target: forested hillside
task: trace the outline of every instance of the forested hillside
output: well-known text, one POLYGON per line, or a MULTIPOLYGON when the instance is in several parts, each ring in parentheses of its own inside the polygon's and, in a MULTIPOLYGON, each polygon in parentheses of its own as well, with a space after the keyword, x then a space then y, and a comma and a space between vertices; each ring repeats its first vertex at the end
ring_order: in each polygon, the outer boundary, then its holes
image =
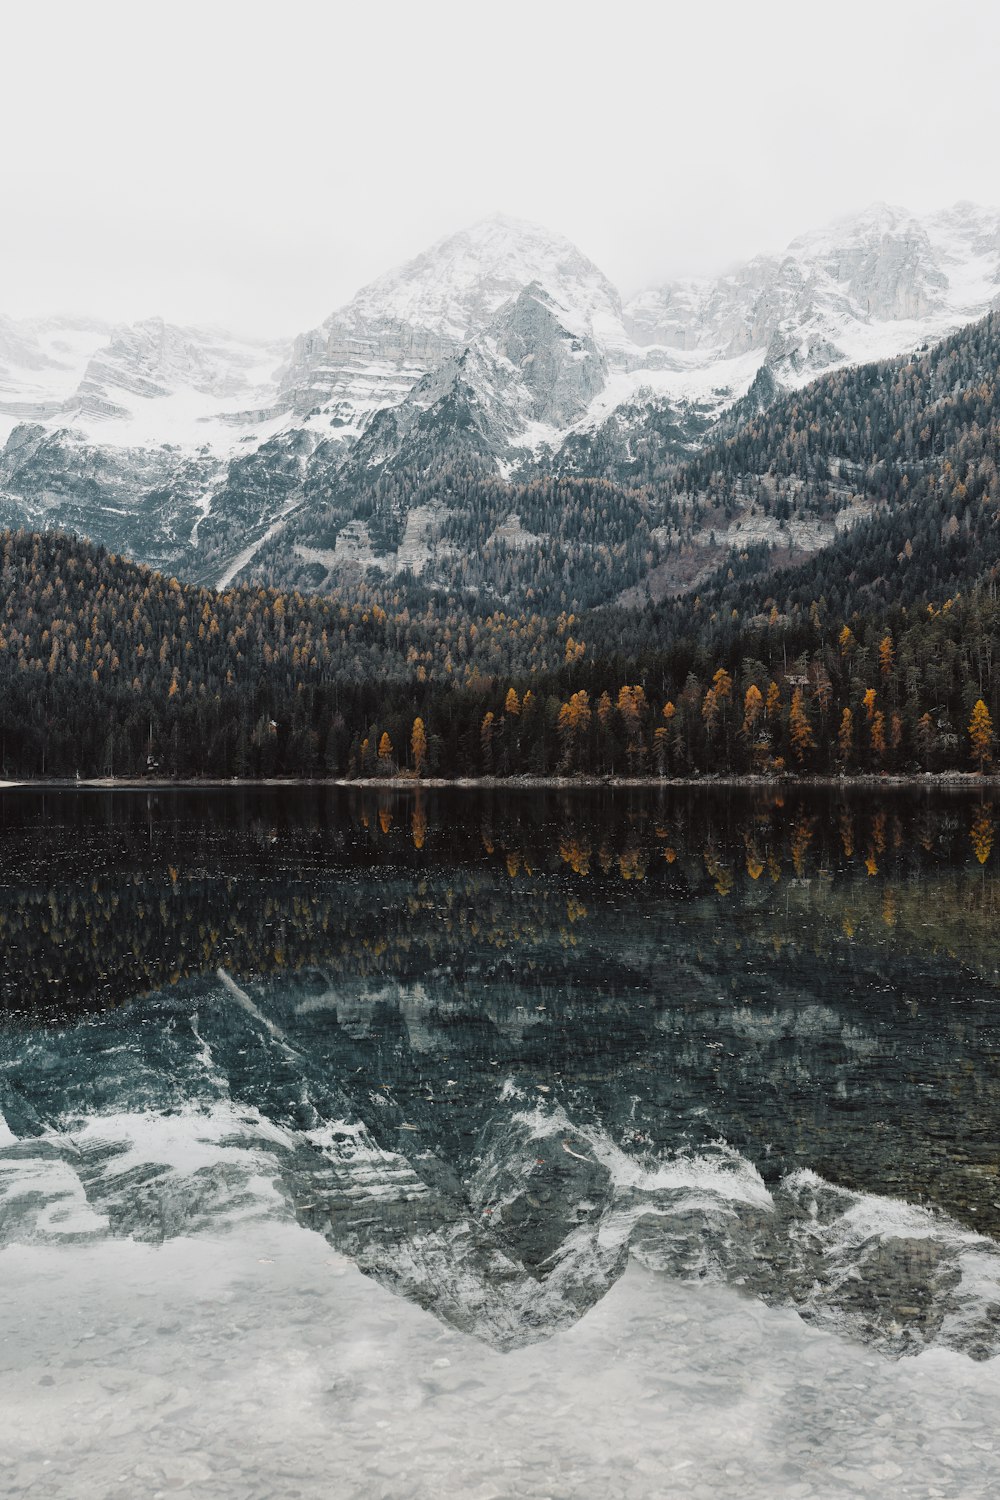
MULTIPOLYGON (((620 407, 599 429, 572 437, 558 454, 543 455, 508 478, 472 449, 458 420, 422 429, 418 461, 363 462, 375 437, 368 435, 345 465, 322 446, 312 455, 299 491, 294 453, 281 470, 264 449, 242 466, 230 508, 238 514, 245 489, 250 516, 260 506, 259 485, 276 485, 271 499, 299 496, 295 512, 255 556, 252 571, 267 585, 339 593, 357 585, 405 597, 412 607, 435 593, 467 592, 479 611, 537 609, 552 613, 663 601, 756 576, 811 558, 808 570, 786 586, 845 609, 946 593, 973 577, 997 555, 992 519, 998 496, 1000 314, 994 314, 914 357, 836 370, 796 392, 781 393, 767 370, 708 437, 693 411, 682 422, 668 402, 620 407)), ((206 564, 223 544, 208 523, 200 529, 206 564)), ((756 594, 738 589, 728 607, 749 610, 756 594)))
POLYGON ((826 375, 801 391, 771 400, 772 391, 753 392, 723 420, 727 434, 678 467, 663 483, 664 526, 678 534, 666 538, 667 552, 712 527, 722 543, 729 523, 743 516, 745 535, 766 538, 768 547, 744 548, 737 533, 734 569, 759 571, 766 567, 769 547, 795 548, 794 522, 827 520, 848 509, 862 522, 819 552, 799 576, 816 596, 838 589, 843 608, 854 607, 847 584, 859 563, 866 562, 869 600, 912 599, 951 580, 973 576, 998 555, 993 523, 1000 498, 998 458, 1000 451, 1000 314, 993 314, 916 357, 849 368, 826 375))
POLYGON ((343 480, 310 479, 303 508, 257 557, 254 570, 271 586, 345 592, 361 576, 370 588, 404 596, 411 605, 434 593, 466 592, 479 610, 580 610, 611 602, 626 588, 638 585, 663 551, 651 532, 661 522, 662 508, 653 488, 597 478, 543 476, 515 483, 502 479, 495 471, 456 462, 441 453, 427 468, 400 468, 358 485, 343 480), (343 550, 348 535, 356 542, 353 552, 343 550))
MULTIPOLYGON (((633 431, 627 441, 636 459, 631 482, 568 475, 509 482, 474 464, 387 468, 345 499, 313 479, 306 510, 288 521, 299 591, 244 584, 218 592, 168 578, 76 539, 23 532, 2 534, 0 576, 0 749, 5 775, 333 775, 690 774, 694 772, 891 771, 986 768, 992 755, 1000 556, 1000 315, 991 316, 916 358, 834 372, 792 396, 752 392, 721 439, 661 474, 633 431), (808 517, 827 520, 846 505, 866 517, 806 560, 777 569, 769 543, 808 517), (642 582, 683 555, 709 527, 719 565, 691 590, 650 603, 642 582), (718 539, 736 514, 765 520, 764 539, 726 549, 718 539), (348 511, 358 564, 345 575, 338 567, 348 511)), ((247 484, 271 483, 259 455, 247 460, 247 484)), ((279 553, 263 550, 264 573, 284 576, 279 553)), ((297 460, 289 454, 285 494, 292 496, 297 460)))
POLYGON ((73 539, 18 533, 0 539, 0 752, 5 776, 84 775, 510 775, 515 774, 680 775, 717 772, 897 771, 989 768, 999 704, 995 668, 1000 612, 992 575, 958 598, 843 618, 817 600, 784 614, 775 607, 745 623, 705 601, 653 630, 643 614, 602 611, 586 616, 475 614, 460 596, 429 604, 421 613, 358 598, 351 602, 245 586, 218 593, 171 580, 73 539))

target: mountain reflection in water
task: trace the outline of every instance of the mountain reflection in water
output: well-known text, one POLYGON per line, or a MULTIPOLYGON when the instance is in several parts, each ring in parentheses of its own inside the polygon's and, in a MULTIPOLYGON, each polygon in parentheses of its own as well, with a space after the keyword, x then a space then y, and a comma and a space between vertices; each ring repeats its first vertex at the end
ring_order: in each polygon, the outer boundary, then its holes
POLYGON ((937 1342, 982 1358, 1000 1349, 1000 1070, 993 803, 976 797, 731 791, 522 793, 291 790, 42 794, 21 789, 0 796, 0 1242, 63 1242, 125 1235, 153 1241, 282 1216, 316 1229, 368 1273, 456 1326, 506 1350, 572 1325, 634 1261, 679 1278, 724 1281, 900 1355, 937 1342))

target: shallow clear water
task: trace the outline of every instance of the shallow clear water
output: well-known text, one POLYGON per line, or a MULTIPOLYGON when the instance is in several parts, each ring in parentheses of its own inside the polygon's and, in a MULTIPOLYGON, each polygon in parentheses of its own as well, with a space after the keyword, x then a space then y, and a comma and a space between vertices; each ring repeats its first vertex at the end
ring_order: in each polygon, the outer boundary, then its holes
POLYGON ((993 1495, 1000 1490, 1000 1175, 1000 1005, 993 806, 969 795, 637 793, 28 792, 0 793, 0 1405, 0 1484, 5 1495, 197 1494, 207 1496, 993 1495))

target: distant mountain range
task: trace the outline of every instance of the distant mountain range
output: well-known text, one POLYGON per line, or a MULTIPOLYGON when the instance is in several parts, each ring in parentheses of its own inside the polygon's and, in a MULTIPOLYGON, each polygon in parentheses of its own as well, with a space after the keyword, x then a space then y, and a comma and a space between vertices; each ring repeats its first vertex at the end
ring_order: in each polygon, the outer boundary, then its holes
MULTIPOLYGON (((475 586, 475 561, 485 545, 510 555, 516 575, 498 602, 519 604, 532 586, 531 559, 554 533, 526 514, 525 490, 546 475, 608 483, 610 528, 593 532, 594 545, 633 544, 628 567, 606 569, 606 597, 642 598, 645 572, 659 568, 657 499, 667 474, 776 398, 838 368, 911 353, 980 318, 1000 301, 1000 212, 965 204, 924 217, 882 205, 794 241, 781 256, 760 256, 720 277, 672 282, 624 301, 608 278, 568 240, 531 224, 497 216, 444 239, 399 269, 378 277, 318 327, 284 346, 148 321, 123 328, 77 318, 0 322, 0 524, 70 529, 181 576, 222 586, 241 576, 325 590, 365 574, 431 587, 475 586), (484 535, 478 516, 485 504, 491 529, 484 535), (637 488, 649 516, 635 514, 637 488)), ((814 550, 831 538, 821 531, 797 535, 798 550, 814 550)))

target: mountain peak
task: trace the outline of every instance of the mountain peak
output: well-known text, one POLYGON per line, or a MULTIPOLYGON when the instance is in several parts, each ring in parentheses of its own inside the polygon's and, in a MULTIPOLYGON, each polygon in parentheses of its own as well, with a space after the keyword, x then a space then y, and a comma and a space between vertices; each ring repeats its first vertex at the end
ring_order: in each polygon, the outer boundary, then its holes
POLYGON ((376 278, 328 320, 326 328, 362 321, 369 324, 375 309, 380 320, 391 318, 460 345, 482 331, 501 306, 534 281, 561 302, 619 308, 618 293, 606 276, 567 237, 526 220, 498 212, 440 239, 401 266, 376 278))

